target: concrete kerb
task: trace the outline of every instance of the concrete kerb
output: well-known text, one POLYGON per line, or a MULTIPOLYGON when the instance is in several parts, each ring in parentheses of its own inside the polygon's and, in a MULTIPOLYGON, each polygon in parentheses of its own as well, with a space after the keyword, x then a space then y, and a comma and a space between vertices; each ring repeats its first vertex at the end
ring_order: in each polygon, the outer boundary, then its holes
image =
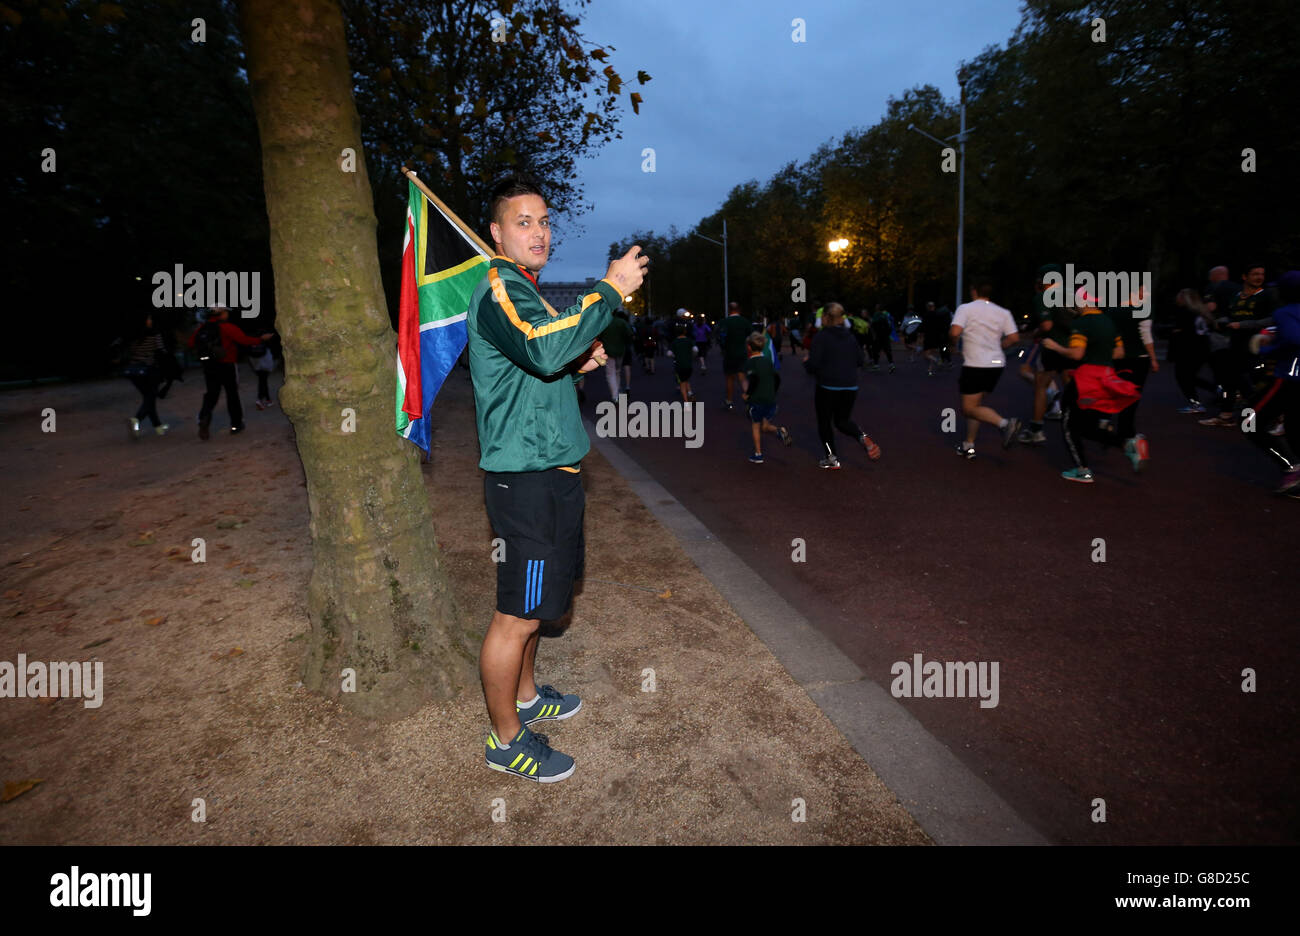
POLYGON ((1050 844, 1047 840, 925 728, 882 687, 870 679, 828 639, 813 626, 612 440, 597 437, 592 421, 584 419, 592 443, 658 520, 674 534, 689 557, 890 789, 928 835, 938 844, 969 845, 1050 844))

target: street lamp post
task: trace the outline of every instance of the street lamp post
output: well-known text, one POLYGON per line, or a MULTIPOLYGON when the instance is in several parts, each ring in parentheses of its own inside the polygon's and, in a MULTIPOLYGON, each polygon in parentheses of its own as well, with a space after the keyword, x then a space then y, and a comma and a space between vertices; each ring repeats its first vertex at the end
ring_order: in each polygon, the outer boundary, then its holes
POLYGON ((959 172, 959 221, 957 237, 957 267, 954 309, 962 303, 962 289, 964 273, 964 188, 966 157, 965 149, 967 136, 974 128, 966 128, 966 99, 965 88, 969 75, 968 70, 964 67, 958 70, 957 76, 960 92, 960 117, 959 134, 944 141, 910 123, 908 128, 947 148, 951 141, 956 140, 958 144, 959 172))
POLYGON ((836 274, 836 286, 837 290, 841 295, 837 298, 843 302, 842 269, 842 265, 840 259, 842 252, 848 247, 850 242, 847 239, 841 238, 829 242, 828 247, 831 252, 835 264, 836 274))
POLYGON ((722 220, 722 241, 715 240, 696 231, 690 232, 695 236, 699 237, 723 248, 724 284, 724 297, 723 320, 729 315, 729 286, 728 263, 727 232, 725 216, 722 220))

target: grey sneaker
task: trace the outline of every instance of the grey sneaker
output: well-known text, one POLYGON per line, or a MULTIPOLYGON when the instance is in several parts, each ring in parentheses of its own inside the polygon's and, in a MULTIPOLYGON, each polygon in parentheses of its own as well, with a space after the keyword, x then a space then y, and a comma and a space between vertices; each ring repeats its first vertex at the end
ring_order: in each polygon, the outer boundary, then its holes
POLYGON ((955 448, 958 454, 964 457, 968 460, 973 460, 976 456, 975 448, 972 446, 968 447, 963 443, 958 443, 955 448))
POLYGON ((551 749, 546 736, 533 732, 525 725, 506 747, 492 730, 486 740, 485 758, 488 768, 540 783, 554 783, 565 779, 573 773, 575 765, 571 757, 551 749))
POLYGON ((582 707, 581 699, 575 694, 562 694, 549 685, 537 686, 538 698, 532 705, 525 707, 516 702, 517 713, 522 725, 526 726, 542 720, 564 720, 576 714, 582 707))
POLYGON ((131 416, 128 420, 128 428, 129 434, 132 439, 139 439, 141 436, 140 420, 131 416))
POLYGON ((1018 418, 1009 418, 1006 426, 1001 428, 1002 438, 1002 444, 1004 449, 1009 448, 1015 440, 1021 426, 1021 420, 1018 418))
POLYGON ((836 455, 829 455, 819 460, 819 467, 825 469, 837 470, 841 468, 841 465, 836 455))

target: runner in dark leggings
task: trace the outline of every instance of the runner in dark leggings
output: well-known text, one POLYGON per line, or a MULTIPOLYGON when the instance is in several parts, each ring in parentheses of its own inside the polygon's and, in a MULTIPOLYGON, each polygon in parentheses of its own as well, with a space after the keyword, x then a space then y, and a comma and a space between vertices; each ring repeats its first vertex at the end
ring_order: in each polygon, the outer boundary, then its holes
POLYGON ((877 460, 881 455, 880 447, 861 430, 851 417, 858 389, 857 372, 864 362, 864 352, 850 329, 844 328, 844 309, 837 303, 828 303, 823 310, 823 327, 813 339, 809 352, 804 358, 805 368, 817 381, 814 398, 819 434, 825 455, 819 462, 819 468, 840 469, 834 434, 835 429, 855 439, 866 450, 870 460, 877 460))

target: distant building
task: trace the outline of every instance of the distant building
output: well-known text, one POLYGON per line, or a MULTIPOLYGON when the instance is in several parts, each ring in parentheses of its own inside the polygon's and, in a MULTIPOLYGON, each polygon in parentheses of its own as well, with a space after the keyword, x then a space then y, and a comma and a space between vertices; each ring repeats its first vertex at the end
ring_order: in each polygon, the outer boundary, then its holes
POLYGON ((594 277, 581 282, 547 282, 543 280, 539 282, 539 290, 543 298, 558 310, 562 310, 579 302, 581 297, 590 292, 597 281, 594 277))

